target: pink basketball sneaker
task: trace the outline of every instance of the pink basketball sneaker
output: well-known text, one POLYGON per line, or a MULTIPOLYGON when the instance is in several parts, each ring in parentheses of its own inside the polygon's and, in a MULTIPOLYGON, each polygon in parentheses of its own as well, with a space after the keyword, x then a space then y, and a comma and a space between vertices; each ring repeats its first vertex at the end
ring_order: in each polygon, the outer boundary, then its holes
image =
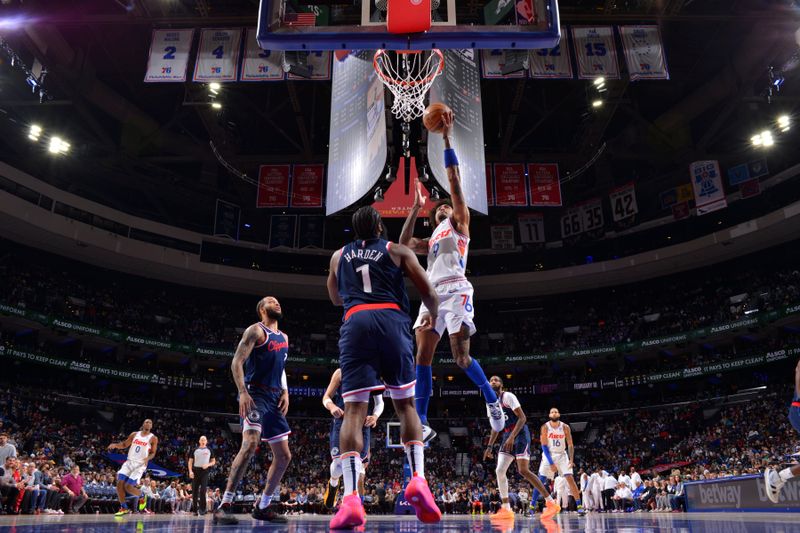
POLYGON ((330 529, 352 529, 366 524, 366 514, 360 498, 357 494, 352 494, 347 496, 343 497, 339 509, 333 518, 330 523, 330 529))
POLYGON ((434 498, 425 479, 415 475, 408 484, 405 491, 405 500, 415 509, 417 518, 424 523, 438 523, 441 519, 441 512, 435 503, 434 498))

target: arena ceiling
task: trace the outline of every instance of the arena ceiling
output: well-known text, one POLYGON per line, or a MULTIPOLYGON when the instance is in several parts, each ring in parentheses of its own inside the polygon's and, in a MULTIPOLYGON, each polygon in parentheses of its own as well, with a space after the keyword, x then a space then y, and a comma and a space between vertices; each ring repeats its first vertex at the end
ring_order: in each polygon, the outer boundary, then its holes
MULTIPOLYGON (((254 204, 255 188, 222 168, 208 147, 212 139, 230 163, 252 177, 259 164, 274 162, 325 162, 329 133, 330 83, 295 82, 225 85, 223 111, 215 111, 207 105, 207 87, 202 84, 144 84, 143 80, 152 28, 255 26, 258 2, 254 0, 1 0, 0 5, 0 36, 29 65, 36 59, 47 68, 45 101, 25 83, 25 75, 0 53, 0 158, 58 186, 128 212, 207 232, 210 206, 220 195, 247 208, 254 204), (63 134, 72 144, 70 157, 51 158, 27 140, 27 125, 36 123, 63 134)), ((606 144, 600 159, 574 183, 578 196, 595 194, 626 178, 666 189, 677 171, 698 158, 726 159, 748 150, 752 131, 778 111, 799 114, 800 68, 795 68, 798 49, 794 34, 800 27, 800 5, 792 0, 560 0, 564 24, 656 22, 660 24, 672 80, 631 83, 626 79, 610 82, 608 104, 598 114, 590 111, 587 81, 484 80, 482 84, 487 161, 558 161, 564 170, 580 169, 606 144), (786 70, 784 89, 770 106, 764 95, 768 66, 786 70)), ((481 0, 458 1, 460 20, 475 16, 484 8, 481 0)))

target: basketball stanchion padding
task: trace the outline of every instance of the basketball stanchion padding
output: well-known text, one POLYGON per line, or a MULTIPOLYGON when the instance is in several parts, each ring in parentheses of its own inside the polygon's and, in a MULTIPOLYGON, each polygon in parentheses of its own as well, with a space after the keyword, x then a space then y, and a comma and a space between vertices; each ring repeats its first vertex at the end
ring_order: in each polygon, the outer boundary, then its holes
POLYGON ((431 0, 388 0, 387 7, 386 22, 388 33, 399 34, 419 33, 428 31, 431 27, 431 0))

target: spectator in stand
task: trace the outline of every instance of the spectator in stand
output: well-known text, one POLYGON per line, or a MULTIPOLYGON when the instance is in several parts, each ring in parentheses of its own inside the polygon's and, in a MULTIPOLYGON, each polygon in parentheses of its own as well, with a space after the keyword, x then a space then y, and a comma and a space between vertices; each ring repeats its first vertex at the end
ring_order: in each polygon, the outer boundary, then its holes
POLYGON ((16 503, 20 494, 21 488, 13 475, 16 466, 15 464, 17 460, 15 456, 7 456, 0 473, 0 497, 3 501, 0 501, 0 513, 5 514, 18 514, 16 503))
POLYGON ((5 465, 7 457, 17 458, 17 452, 16 448, 13 444, 9 442, 9 434, 2 432, 4 433, 0 433, 0 465, 5 465))
POLYGON ((630 466, 630 475, 631 483, 630 487, 634 490, 642 484, 642 479, 640 475, 636 470, 635 466, 630 466))
POLYGON ((675 490, 674 494, 670 498, 670 505, 672 512, 681 512, 685 509, 686 503, 686 499, 684 491, 684 486, 683 482, 679 476, 675 476, 675 490))
POLYGON ((78 514, 82 506, 88 501, 88 496, 84 488, 84 480, 80 473, 80 467, 77 465, 73 465, 69 474, 65 475, 61 480, 62 488, 69 498, 68 513, 73 514, 78 514))
POLYGON ((614 494, 612 497, 615 509, 611 512, 626 512, 633 504, 633 496, 632 492, 627 484, 623 482, 619 482, 614 494))
POLYGON ((178 506, 178 493, 176 488, 177 484, 174 480, 162 491, 161 496, 162 500, 169 506, 171 513, 175 514, 178 506))

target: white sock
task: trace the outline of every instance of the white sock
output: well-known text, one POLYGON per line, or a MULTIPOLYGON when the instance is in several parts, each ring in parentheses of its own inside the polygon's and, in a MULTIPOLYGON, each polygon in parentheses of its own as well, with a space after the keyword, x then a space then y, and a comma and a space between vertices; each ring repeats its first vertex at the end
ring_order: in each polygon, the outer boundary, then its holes
POLYGON ((258 505, 259 509, 264 509, 268 507, 271 502, 272 498, 272 495, 267 495, 266 493, 262 493, 260 500, 258 505))
POLYGON ((404 446, 407 458, 412 472, 412 476, 416 476, 424 478, 424 444, 420 441, 408 441, 404 446))
POLYGON ((223 495, 222 502, 222 504, 229 504, 233 501, 235 494, 234 492, 225 491, 223 495))
POLYGON ((331 478, 329 481, 330 486, 335 487, 337 487, 339 483, 339 478, 331 478))
POLYGON ((358 479, 362 464, 359 452, 349 452, 341 455, 341 463, 344 481, 344 491, 343 496, 347 496, 353 494, 357 494, 358 479))
POLYGON ((791 468, 786 468, 778 473, 781 480, 785 482, 794 477, 794 473, 792 475, 791 468))
POLYGON ((507 471, 510 465, 513 461, 512 457, 504 453, 500 453, 498 456, 496 471, 498 489, 502 500, 508 500, 509 491, 508 486, 507 471))
POLYGON ((342 476, 342 467, 340 458, 336 458, 331 461, 330 467, 330 471, 331 485, 335 487, 338 483, 338 479, 342 476))

